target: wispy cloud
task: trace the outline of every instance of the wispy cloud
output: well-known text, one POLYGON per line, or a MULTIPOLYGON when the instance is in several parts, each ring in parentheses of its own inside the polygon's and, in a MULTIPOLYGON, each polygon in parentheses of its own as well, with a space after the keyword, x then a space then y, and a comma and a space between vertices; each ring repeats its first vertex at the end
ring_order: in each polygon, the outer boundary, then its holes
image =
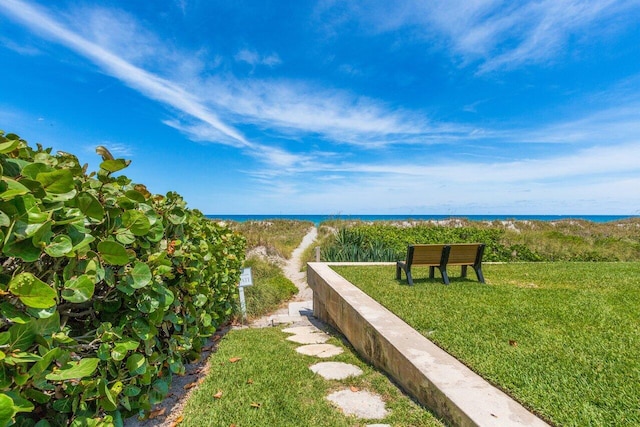
POLYGON ((244 62, 252 66, 261 65, 265 65, 271 67, 273 67, 282 63, 281 59, 276 53, 272 53, 268 55, 261 55, 257 52, 253 50, 247 49, 241 49, 234 57, 235 61, 244 62))
POLYGON ((70 30, 62 23, 47 14, 44 10, 18 0, 5 0, 0 5, 5 11, 28 27, 64 45, 92 61, 99 66, 107 73, 152 99, 159 101, 208 124, 226 138, 221 141, 238 146, 247 146, 251 145, 239 131, 221 121, 216 114, 205 107, 196 96, 185 91, 181 86, 156 75, 132 64, 110 51, 70 30))
POLYGON ((365 21, 364 31, 382 33, 406 29, 408 34, 406 43, 422 42, 452 52, 462 60, 462 64, 479 63, 478 69, 481 73, 496 70, 512 69, 529 64, 549 62, 566 50, 568 43, 587 43, 593 40, 581 36, 585 30, 607 28, 608 32, 615 33, 622 24, 615 19, 627 13, 640 14, 640 4, 634 0, 545 0, 533 2, 509 2, 501 0, 440 0, 428 2, 417 0, 401 0, 384 4, 372 0, 349 5, 349 13, 332 14, 334 9, 343 7, 334 2, 322 2, 320 17, 334 16, 335 25, 341 26, 346 22, 345 16, 365 21))

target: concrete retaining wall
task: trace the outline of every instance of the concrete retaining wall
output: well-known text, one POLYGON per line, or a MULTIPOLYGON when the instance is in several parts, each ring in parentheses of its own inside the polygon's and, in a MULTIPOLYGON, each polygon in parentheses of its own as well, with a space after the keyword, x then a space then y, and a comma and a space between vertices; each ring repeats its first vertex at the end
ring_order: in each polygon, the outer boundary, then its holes
POLYGON ((351 265, 348 263, 308 263, 307 280, 313 291, 314 315, 339 330, 362 356, 375 366, 385 371, 412 396, 446 420, 456 426, 544 426, 548 425, 501 391, 491 385, 464 365, 417 332, 395 315, 331 269, 330 265, 351 265))

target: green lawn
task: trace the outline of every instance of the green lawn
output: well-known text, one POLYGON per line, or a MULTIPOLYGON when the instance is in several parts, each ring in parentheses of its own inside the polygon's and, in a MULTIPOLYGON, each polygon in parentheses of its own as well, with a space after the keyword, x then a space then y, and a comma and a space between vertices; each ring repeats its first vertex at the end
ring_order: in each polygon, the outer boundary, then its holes
POLYGON ((224 336, 209 360, 210 370, 204 382, 196 389, 184 408, 181 427, 192 426, 200 427, 211 426, 265 427, 310 426, 318 427, 359 426, 381 422, 396 426, 444 427, 429 411, 418 405, 396 388, 388 378, 359 359, 351 349, 337 338, 332 338, 329 343, 344 347, 345 353, 328 359, 321 359, 296 353, 295 348, 300 345, 286 340, 287 335, 278 328, 233 330, 224 336), (391 413, 385 419, 368 422, 344 415, 326 400, 326 396, 333 391, 351 386, 377 393, 381 395, 391 413), (309 368, 312 364, 328 360, 350 363, 359 366, 365 373, 361 376, 339 381, 329 381, 313 373, 309 368))
POLYGON ((554 424, 566 426, 640 426, 640 263, 509 263, 483 265, 487 286, 476 282, 472 271, 468 279, 457 278, 460 269, 451 269, 452 285, 446 286, 439 280, 428 280, 428 269, 414 269, 415 287, 395 280, 395 267, 334 267, 337 271, 433 341, 487 379, 554 424))

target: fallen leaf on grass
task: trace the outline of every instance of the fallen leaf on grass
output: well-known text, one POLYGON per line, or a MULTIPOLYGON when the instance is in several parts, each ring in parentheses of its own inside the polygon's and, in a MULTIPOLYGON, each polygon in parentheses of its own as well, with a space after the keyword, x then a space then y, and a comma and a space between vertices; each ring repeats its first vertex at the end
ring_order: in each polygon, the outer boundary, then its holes
POLYGON ((252 402, 250 406, 253 408, 258 409, 261 407, 261 403, 252 402))
POLYGON ((185 418, 181 415, 182 416, 177 417, 175 421, 171 424, 171 427, 175 427, 179 425, 184 419, 185 418))
POLYGON ((358 392, 359 390, 359 388, 354 386, 350 386, 350 390, 353 392, 358 392))
POLYGON ((254 383, 253 378, 252 380, 251 378, 247 380, 247 384, 252 384, 254 383))
POLYGON ((196 386, 197 386, 198 383, 196 382, 192 382, 187 384, 186 384, 182 387, 186 390, 188 390, 196 386))
POLYGON ((162 409, 158 409, 151 411, 148 418, 150 419, 154 419, 161 416, 166 412, 166 408, 160 408, 162 409))
POLYGON ((230 364, 231 363, 235 363, 241 360, 243 358, 239 357, 233 357, 229 359, 230 364))
POLYGON ((519 344, 514 340, 509 340, 509 345, 515 347, 519 344))
POLYGON ((222 397, 223 393, 224 392, 220 390, 220 392, 219 390, 216 394, 215 393, 213 397, 217 399, 220 399, 222 397))

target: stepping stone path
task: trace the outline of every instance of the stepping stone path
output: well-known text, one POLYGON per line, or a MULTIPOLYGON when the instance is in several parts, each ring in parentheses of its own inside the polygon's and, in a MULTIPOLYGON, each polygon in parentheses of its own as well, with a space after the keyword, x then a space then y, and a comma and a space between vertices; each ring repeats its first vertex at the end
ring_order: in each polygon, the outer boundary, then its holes
MULTIPOLYGON (((254 323, 253 327, 274 326, 278 324, 294 324, 282 330, 286 333, 292 334, 287 340, 301 344, 305 344, 296 349, 297 353, 323 358, 329 358, 343 353, 343 348, 325 342, 331 337, 310 323, 313 313, 312 292, 306 282, 305 273, 299 270, 301 256, 305 248, 312 244, 317 235, 317 229, 313 228, 310 233, 306 235, 299 247, 295 250, 283 269, 284 273, 299 288, 298 300, 289 303, 288 308, 279 310, 275 313, 254 323)), ((346 414, 366 419, 380 419, 385 417, 388 413, 380 396, 363 390, 342 389, 329 395, 327 399, 339 408, 346 414)), ((357 366, 340 362, 321 362, 309 367, 313 372, 330 380, 339 380, 363 374, 362 370, 357 366)), ((369 424, 364 427, 391 427, 387 424, 369 424)))
MULTIPOLYGON (((349 388, 340 390, 330 394, 327 399, 340 409, 344 414, 366 419, 381 419, 389 415, 384 403, 380 396, 364 390, 354 390, 349 388)), ((313 325, 304 325, 285 328, 283 332, 292 334, 287 340, 305 345, 298 347, 296 351, 302 354, 323 358, 329 358, 342 353, 343 348, 330 344, 324 344, 331 337, 313 325)), ((362 375, 363 371, 357 366, 342 362, 320 362, 309 367, 313 372, 328 380, 341 380, 351 377, 362 375)), ((303 303, 294 303, 294 308, 290 307, 287 320, 292 320, 296 323, 305 323, 300 315, 300 322, 295 322, 295 311, 303 312, 299 309, 310 305, 303 303)), ((366 427, 386 427, 388 424, 370 424, 366 427)))

